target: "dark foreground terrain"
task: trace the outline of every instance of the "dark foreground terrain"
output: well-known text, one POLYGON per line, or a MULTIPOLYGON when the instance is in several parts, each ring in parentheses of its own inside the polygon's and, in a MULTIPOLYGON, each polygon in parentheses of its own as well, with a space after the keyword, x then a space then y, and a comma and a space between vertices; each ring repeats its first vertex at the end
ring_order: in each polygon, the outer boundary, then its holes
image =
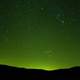
POLYGON ((0 65, 0 80, 80 80, 80 67, 76 67, 64 69, 55 70, 51 71, 42 70, 38 69, 28 69, 13 67, 5 65, 0 65))

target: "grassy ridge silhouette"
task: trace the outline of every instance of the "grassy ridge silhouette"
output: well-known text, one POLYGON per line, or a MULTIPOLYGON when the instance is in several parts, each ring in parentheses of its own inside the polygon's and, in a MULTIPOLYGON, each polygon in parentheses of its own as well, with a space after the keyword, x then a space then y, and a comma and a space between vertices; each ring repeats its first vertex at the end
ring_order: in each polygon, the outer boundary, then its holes
POLYGON ((69 68, 61 69, 53 70, 49 71, 40 69, 36 69, 22 68, 15 67, 6 65, 0 65, 0 80, 7 80, 5 79, 10 80, 14 80, 12 79, 16 80, 20 80, 18 79, 25 80, 80 80, 80 66, 73 67, 69 68))

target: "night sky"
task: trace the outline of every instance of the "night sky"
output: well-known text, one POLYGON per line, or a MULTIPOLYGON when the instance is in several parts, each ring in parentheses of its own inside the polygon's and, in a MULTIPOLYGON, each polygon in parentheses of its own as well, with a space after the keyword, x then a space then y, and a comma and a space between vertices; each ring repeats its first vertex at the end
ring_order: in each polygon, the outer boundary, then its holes
POLYGON ((13 66, 29 68, 44 69, 53 69, 70 67, 75 66, 80 66, 80 4, 79 0, 38 0, 0 0, 0 64, 7 64, 13 66))

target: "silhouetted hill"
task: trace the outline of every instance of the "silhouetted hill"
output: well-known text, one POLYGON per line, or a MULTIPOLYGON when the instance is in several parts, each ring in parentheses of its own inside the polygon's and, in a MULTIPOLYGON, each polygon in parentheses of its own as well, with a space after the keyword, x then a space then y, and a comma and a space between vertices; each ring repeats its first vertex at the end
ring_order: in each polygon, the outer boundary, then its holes
POLYGON ((74 67, 65 69, 61 69, 49 71, 40 69, 31 69, 19 68, 6 65, 0 65, 0 80, 21 80, 19 79, 24 80, 80 80, 80 67, 74 67))

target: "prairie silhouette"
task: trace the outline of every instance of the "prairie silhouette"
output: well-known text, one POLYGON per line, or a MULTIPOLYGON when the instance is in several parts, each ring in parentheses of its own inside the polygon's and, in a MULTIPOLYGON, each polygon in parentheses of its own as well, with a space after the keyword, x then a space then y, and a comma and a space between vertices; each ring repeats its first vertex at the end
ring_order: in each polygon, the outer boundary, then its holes
POLYGON ((53 70, 49 71, 40 69, 30 69, 14 67, 6 65, 0 65, 0 80, 20 80, 18 79, 25 80, 80 80, 80 67, 79 66, 70 68, 62 69, 53 70))

